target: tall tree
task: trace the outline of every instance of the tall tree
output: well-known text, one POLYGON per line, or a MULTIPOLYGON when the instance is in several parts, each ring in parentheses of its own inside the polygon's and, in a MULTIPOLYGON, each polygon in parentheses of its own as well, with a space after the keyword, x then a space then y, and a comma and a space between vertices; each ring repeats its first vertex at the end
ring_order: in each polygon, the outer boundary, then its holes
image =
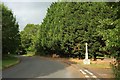
POLYGON ((28 51, 34 51, 35 50, 34 47, 35 49, 35 44, 37 37, 37 33, 39 25, 29 24, 27 24, 24 29, 25 30, 21 31, 20 36, 21 34, 21 46, 27 50, 28 51))
POLYGON ((100 35, 101 33, 103 37, 103 40, 105 40, 106 46, 102 48, 102 49, 106 51, 111 55, 117 58, 120 57, 120 44, 119 46, 120 42, 120 35, 119 37, 120 31, 120 14, 119 16, 120 12, 120 2, 116 2, 112 3, 107 3, 112 10, 114 10, 115 15, 112 16, 114 17, 110 17, 106 19, 104 19, 102 20, 100 25, 98 26, 101 27, 99 26, 104 27, 102 29, 100 28, 101 29, 97 31, 100 31, 100 35))
POLYGON ((16 23, 16 19, 13 14, 11 10, 7 8, 4 4, 0 4, 2 5, 2 51, 3 55, 8 53, 8 52, 12 53, 16 53, 15 52, 19 46, 20 42, 20 41, 19 26, 17 22, 16 23))
MULTIPOLYGON (((84 55, 85 51, 85 44, 87 41, 89 50, 89 55, 94 57, 95 60, 96 58, 96 56, 102 52, 101 48, 105 46, 105 40, 103 39, 103 35, 100 35, 99 28, 102 28, 102 26, 99 26, 104 19, 107 19, 112 18, 112 19, 116 18, 116 8, 115 10, 113 9, 104 2, 99 3, 93 2, 95 3, 90 2, 86 3, 80 2, 79 3, 75 2, 55 2, 57 3, 52 3, 44 20, 39 30, 39 46, 42 50, 47 51, 48 51, 48 53, 54 52, 55 53, 60 53, 61 55, 66 54, 66 55, 77 54, 84 55)), ((108 27, 106 26, 107 29, 112 28, 115 26, 110 26, 108 27)), ((40 50, 39 47, 38 49, 40 50)))

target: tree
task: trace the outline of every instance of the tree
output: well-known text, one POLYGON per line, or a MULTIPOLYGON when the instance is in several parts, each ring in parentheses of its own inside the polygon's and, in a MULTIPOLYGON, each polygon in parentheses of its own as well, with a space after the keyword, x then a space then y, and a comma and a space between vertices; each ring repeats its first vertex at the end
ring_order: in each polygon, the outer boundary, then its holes
POLYGON ((28 51, 34 51, 35 50, 34 47, 35 49, 35 44, 37 37, 37 35, 36 37, 39 25, 29 24, 27 24, 24 29, 25 30, 21 31, 20 36, 21 34, 21 46, 27 50, 28 51))
POLYGON ((42 23, 39 30, 39 37, 38 41, 39 41, 38 53, 40 49, 41 50, 42 50, 48 54, 51 53, 56 53, 62 55, 68 55, 66 56, 73 55, 84 55, 85 51, 85 45, 86 41, 88 44, 89 56, 90 56, 94 58, 95 61, 98 54, 99 55, 104 55, 103 52, 106 53, 105 51, 100 48, 102 48, 106 46, 106 40, 102 38, 105 36, 101 35, 102 32, 98 30, 102 30, 103 31, 107 29, 112 29, 116 27, 114 26, 107 26, 100 22, 107 21, 109 18, 113 20, 112 21, 116 19, 117 18, 116 13, 116 11, 118 10, 114 9, 106 3, 104 2, 99 3, 93 2, 84 3, 82 2, 65 2, 63 3, 59 2, 55 2, 54 4, 53 2, 48 10, 47 14, 42 23), (103 25, 105 26, 102 26, 103 25))
POLYGON ((17 22, 16 23, 16 19, 13 15, 12 11, 7 8, 4 4, 0 4, 2 5, 2 51, 3 55, 8 54, 8 52, 12 53, 12 54, 16 52, 17 48, 19 47, 20 41, 19 26, 17 22))
POLYGON ((99 30, 99 31, 102 36, 103 36, 103 40, 105 40, 106 46, 102 48, 105 52, 106 51, 112 56, 117 58, 120 57, 120 50, 119 52, 120 48, 120 44, 119 46, 120 42, 120 35, 119 37, 120 31, 120 15, 119 17, 120 9, 120 3, 119 5, 120 2, 116 3, 108 3, 109 7, 111 7, 114 11, 115 14, 114 17, 110 17, 106 19, 102 19, 104 20, 100 22, 102 23, 98 26, 100 26, 104 28, 99 30))

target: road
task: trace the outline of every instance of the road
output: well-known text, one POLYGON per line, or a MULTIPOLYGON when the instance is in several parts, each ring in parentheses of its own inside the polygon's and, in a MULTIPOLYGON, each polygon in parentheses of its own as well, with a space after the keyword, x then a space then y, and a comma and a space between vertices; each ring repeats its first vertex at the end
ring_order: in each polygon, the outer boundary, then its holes
POLYGON ((22 61, 18 64, 7 69, 3 70, 2 77, 5 78, 82 78, 84 77, 82 73, 80 73, 80 71, 76 69, 71 66, 66 64, 59 61, 52 60, 41 58, 37 56, 31 57, 24 57, 22 56, 18 58, 22 59, 20 60, 22 61))

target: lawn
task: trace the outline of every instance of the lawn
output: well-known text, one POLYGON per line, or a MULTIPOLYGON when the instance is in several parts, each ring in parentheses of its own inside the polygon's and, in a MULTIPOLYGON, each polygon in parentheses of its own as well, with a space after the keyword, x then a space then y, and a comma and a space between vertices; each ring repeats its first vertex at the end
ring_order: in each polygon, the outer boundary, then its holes
POLYGON ((13 65, 17 64, 19 61, 19 59, 15 57, 11 56, 7 56, 3 58, 2 61, 2 69, 4 69, 13 65))

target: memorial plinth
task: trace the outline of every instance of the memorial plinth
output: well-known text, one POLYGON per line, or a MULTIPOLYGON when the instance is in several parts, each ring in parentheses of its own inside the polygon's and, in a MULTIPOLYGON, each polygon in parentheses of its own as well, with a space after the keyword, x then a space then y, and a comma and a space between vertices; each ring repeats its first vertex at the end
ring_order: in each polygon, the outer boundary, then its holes
POLYGON ((83 62, 85 64, 90 64, 90 59, 84 59, 83 62))

